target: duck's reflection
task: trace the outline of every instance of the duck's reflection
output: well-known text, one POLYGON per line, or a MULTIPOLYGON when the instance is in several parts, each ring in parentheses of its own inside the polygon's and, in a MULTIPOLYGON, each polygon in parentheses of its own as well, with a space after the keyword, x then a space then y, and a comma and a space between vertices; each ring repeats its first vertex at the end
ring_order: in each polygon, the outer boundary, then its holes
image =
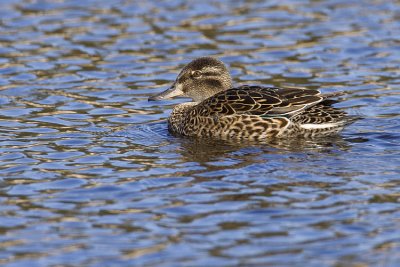
POLYGON ((179 143, 179 151, 185 161, 206 162, 210 162, 228 157, 237 155, 243 157, 250 154, 256 155, 263 154, 286 154, 302 152, 310 153, 311 152, 328 154, 337 151, 346 151, 351 148, 352 144, 340 135, 334 135, 329 137, 308 139, 301 138, 285 139, 274 139, 270 140, 253 142, 249 141, 238 141, 207 139, 203 139, 174 137, 174 140, 179 143))

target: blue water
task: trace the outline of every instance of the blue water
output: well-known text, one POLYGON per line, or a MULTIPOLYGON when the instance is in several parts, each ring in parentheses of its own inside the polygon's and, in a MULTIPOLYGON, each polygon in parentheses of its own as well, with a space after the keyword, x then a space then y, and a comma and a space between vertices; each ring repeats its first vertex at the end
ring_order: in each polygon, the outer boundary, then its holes
POLYGON ((400 261, 400 107, 400 38, 400 4, 395 1, 233 1, 73 1, 57 1, 3 0, 0 6, 0 266, 235 266, 373 266, 396 267, 400 261), (185 100, 147 102, 148 96, 163 90, 172 83, 182 66, 194 58, 207 55, 218 56, 227 64, 236 84, 258 84, 318 88, 325 92, 347 91, 344 101, 335 105, 364 118, 350 126, 340 135, 322 139, 273 141, 267 144, 226 142, 174 137, 167 132, 166 120, 173 106, 185 100))

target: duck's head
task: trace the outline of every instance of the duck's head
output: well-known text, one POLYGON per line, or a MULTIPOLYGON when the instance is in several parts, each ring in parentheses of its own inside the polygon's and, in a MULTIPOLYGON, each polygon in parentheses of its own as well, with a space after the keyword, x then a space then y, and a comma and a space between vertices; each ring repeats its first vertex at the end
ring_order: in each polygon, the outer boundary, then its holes
POLYGON ((223 62, 213 57, 201 57, 192 61, 183 68, 170 88, 156 95, 149 97, 149 101, 169 99, 179 96, 191 98, 193 101, 198 102, 210 97, 217 93, 232 88, 232 82, 229 72, 223 62))

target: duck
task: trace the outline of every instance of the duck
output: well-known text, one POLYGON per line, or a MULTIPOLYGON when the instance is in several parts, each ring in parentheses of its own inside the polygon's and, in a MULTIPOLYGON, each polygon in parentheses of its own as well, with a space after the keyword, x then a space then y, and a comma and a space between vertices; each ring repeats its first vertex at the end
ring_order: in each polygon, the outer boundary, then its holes
POLYGON ((317 89, 283 88, 270 86, 250 85, 233 86, 231 76, 227 67, 222 61, 215 57, 206 56, 194 59, 182 69, 170 88, 162 92, 148 97, 149 101, 167 100, 177 97, 189 97, 192 101, 175 105, 168 119, 168 129, 171 133, 182 136, 224 139, 268 140, 275 138, 306 137, 326 136, 338 133, 346 126, 354 122, 357 118, 349 115, 344 111, 331 105, 339 101, 331 99, 341 96, 344 92, 327 93, 323 94, 317 89))

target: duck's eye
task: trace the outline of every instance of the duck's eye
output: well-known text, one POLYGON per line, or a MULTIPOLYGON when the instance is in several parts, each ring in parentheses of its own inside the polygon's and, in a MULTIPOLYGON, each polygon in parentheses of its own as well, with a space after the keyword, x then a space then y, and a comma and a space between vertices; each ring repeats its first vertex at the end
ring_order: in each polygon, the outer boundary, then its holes
POLYGON ((201 77, 201 72, 197 70, 195 71, 193 71, 192 70, 191 75, 193 78, 197 78, 201 77))

